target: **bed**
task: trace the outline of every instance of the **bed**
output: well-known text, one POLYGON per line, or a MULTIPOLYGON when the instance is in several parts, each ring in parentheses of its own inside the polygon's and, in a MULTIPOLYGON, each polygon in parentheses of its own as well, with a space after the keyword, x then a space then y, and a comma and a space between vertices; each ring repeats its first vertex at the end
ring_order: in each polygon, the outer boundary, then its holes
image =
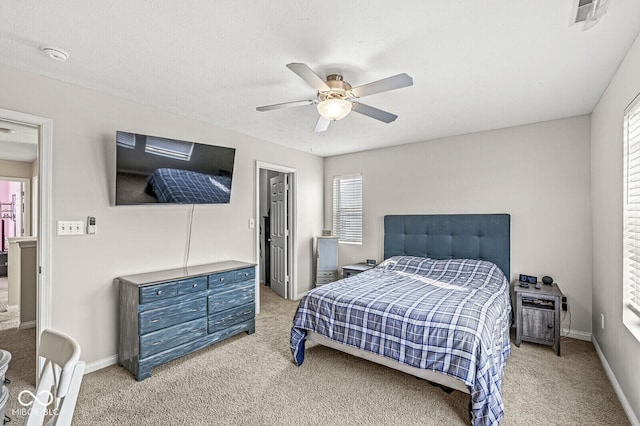
POLYGON ((227 176, 217 176, 185 170, 168 168, 161 168, 154 171, 148 179, 145 192, 156 197, 160 203, 179 203, 188 204, 211 203, 229 203, 231 191, 231 177, 227 176))
POLYGON ((510 353, 509 331, 511 306, 509 297, 510 217, 505 214, 486 215, 393 215, 384 217, 384 261, 376 267, 356 275, 312 290, 300 300, 291 331, 291 348, 295 363, 300 366, 304 360, 305 341, 310 340, 408 373, 452 389, 456 389, 470 394, 470 416, 473 425, 499 424, 503 416, 501 384, 506 360, 510 353))

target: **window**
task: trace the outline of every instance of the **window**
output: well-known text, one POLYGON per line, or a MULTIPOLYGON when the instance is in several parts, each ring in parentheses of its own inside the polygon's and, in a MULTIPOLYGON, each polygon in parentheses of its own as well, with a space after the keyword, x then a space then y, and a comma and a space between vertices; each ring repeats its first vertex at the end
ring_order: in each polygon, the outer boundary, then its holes
POLYGON ((148 136, 147 137, 145 148, 145 152, 179 160, 190 161, 194 146, 194 143, 156 137, 148 136))
MULTIPOLYGON (((625 313, 625 322, 627 326, 637 327, 640 314, 640 97, 637 97, 627 109, 624 118, 624 227, 623 236, 624 240, 623 273, 625 313)), ((637 330, 633 330, 635 335, 637 330)))
POLYGON ((117 131, 116 142, 117 140, 117 146, 120 147, 132 149, 135 149, 136 144, 135 139, 135 135, 132 133, 117 131))
POLYGON ((333 182, 333 229, 334 235, 338 237, 339 242, 362 244, 362 175, 353 175, 335 176, 333 182))

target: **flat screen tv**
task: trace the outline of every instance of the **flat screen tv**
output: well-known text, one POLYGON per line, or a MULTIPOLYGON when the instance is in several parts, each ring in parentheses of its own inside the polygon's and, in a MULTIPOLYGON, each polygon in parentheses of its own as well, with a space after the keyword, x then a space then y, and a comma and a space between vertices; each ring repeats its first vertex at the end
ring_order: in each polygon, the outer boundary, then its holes
POLYGON ((230 202, 235 150, 231 148, 125 132, 116 131, 116 205, 131 205, 167 203, 190 204, 213 204, 230 202))

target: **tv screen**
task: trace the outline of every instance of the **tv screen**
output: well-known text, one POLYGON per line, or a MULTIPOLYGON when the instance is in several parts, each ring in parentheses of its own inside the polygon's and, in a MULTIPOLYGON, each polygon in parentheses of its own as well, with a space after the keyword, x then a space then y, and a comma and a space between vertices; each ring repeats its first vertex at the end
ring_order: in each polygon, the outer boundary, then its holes
POLYGON ((235 149, 231 148, 125 132, 117 130, 116 139, 116 205, 131 205, 168 203, 191 204, 213 204, 230 202, 235 149))

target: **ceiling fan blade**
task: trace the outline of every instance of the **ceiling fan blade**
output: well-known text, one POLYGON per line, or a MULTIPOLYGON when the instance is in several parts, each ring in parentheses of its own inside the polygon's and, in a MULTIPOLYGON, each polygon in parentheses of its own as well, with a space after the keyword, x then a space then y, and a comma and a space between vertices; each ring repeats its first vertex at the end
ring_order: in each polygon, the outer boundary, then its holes
POLYGON ((352 111, 365 115, 383 122, 388 123, 393 122, 397 117, 397 115, 389 113, 385 111, 357 102, 353 102, 352 111))
POLYGON ((304 100, 302 101, 296 101, 283 103, 264 106, 256 107, 256 110, 261 112, 268 111, 285 108, 303 106, 311 105, 317 103, 317 100, 304 100))
POLYGON ((325 82, 321 77, 320 77, 304 63, 290 63, 286 65, 286 66, 304 80, 312 87, 317 91, 326 91, 330 90, 329 86, 325 82))
POLYGON ((318 120, 314 129, 315 132, 323 132, 327 130, 330 124, 331 120, 328 119, 320 115, 318 120))
POLYGON ((397 89, 413 85, 413 79, 405 73, 404 73, 376 81, 356 87, 351 90, 354 96, 358 98, 378 93, 397 89))

